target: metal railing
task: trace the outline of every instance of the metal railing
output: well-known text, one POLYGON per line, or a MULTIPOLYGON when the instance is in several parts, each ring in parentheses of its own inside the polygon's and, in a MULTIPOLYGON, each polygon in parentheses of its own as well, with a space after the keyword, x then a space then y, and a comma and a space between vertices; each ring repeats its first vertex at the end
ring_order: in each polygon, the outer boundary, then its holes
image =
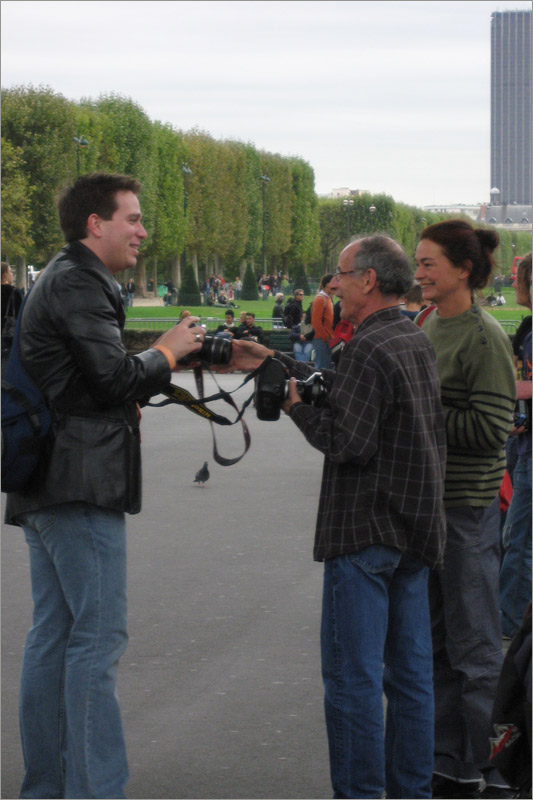
POLYGON ((514 335, 517 331, 521 323, 521 320, 499 320, 500 324, 506 333, 510 335, 514 335))
MULTIPOLYGON (((126 329, 140 330, 166 330, 171 328, 179 322, 178 317, 160 318, 157 317, 143 318, 130 317, 126 319, 125 326, 126 329)), ((256 318, 254 323, 266 330, 278 329, 287 330, 284 326, 271 318, 256 318)), ((208 331, 215 329, 224 322, 224 318, 214 317, 201 317, 201 324, 205 325, 208 331)), ((240 324, 237 316, 236 318, 236 325, 240 324)))
MULTIPOLYGON (((131 317, 126 319, 125 328, 136 330, 166 330, 176 325, 179 321, 176 317, 170 318, 159 318, 155 317, 145 318, 139 318, 131 317)), ((262 318, 256 317, 255 323, 265 330, 288 330, 281 323, 270 318, 262 318)), ((511 335, 515 334, 521 324, 521 320, 500 320, 499 322, 505 332, 511 335)), ((208 330, 213 330, 223 323, 223 319, 216 317, 205 316, 201 318, 201 324, 205 325, 208 330)), ((239 324, 238 317, 235 324, 239 324)))

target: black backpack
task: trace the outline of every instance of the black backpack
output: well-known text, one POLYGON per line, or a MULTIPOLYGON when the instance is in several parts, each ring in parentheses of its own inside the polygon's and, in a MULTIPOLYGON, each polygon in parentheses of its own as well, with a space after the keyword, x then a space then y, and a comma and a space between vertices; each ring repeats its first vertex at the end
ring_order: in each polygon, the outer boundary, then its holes
POLYGON ((51 425, 51 415, 41 392, 22 365, 19 348, 20 327, 24 308, 29 292, 24 299, 18 315, 12 346, 2 382, 1 414, 2 420, 1 491, 6 492, 14 492, 24 488, 30 481, 46 446, 51 425))
POLYGON ((532 775, 531 696, 532 612, 530 603, 521 626, 510 645, 504 660, 496 689, 491 721, 495 735, 490 740, 491 748, 490 762, 513 788, 519 790, 518 798, 531 797, 532 775))
POLYGON ((305 313, 304 321, 301 323, 300 330, 301 332, 306 338, 311 339, 314 335, 314 330, 311 323, 312 317, 312 309, 313 303, 311 303, 305 313))

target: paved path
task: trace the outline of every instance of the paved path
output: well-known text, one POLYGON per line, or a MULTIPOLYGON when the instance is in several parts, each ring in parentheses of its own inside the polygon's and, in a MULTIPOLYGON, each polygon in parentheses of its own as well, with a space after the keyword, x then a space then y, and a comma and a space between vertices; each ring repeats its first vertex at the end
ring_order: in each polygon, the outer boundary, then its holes
MULTIPOLYGON (((277 423, 258 422, 252 407, 247 412, 253 446, 243 460, 233 467, 220 467, 213 463, 210 425, 187 410, 176 407, 143 410, 144 507, 142 513, 128 518, 130 642, 119 671, 119 686, 131 771, 128 796, 132 798, 322 798, 331 796, 319 660, 319 633, 322 567, 312 561, 313 530, 319 490, 322 459, 284 414, 277 423), (192 484, 194 473, 208 459, 212 477, 203 489, 192 484)), ((4 526, 2 540, 2 798, 17 798, 22 772, 17 716, 18 683, 25 634, 32 620, 27 550, 20 529, 4 526)), ((217 429, 220 453, 228 458, 242 452, 242 437, 239 426, 217 429)), ((225 388, 233 388, 243 377, 231 375, 220 378, 225 388)), ((175 382, 192 389, 192 375, 182 373, 175 382)), ((228 416, 228 405, 216 409, 228 416)), ((249 388, 236 397, 248 397, 249 388)))

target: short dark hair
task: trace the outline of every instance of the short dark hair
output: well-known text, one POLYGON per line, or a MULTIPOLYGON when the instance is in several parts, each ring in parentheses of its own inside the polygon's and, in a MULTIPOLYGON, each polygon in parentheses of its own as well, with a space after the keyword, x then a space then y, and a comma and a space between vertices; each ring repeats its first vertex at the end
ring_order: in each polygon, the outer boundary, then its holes
POLYGON ((141 192, 141 184, 136 179, 126 175, 107 173, 93 173, 86 175, 80 176, 75 182, 63 190, 58 201, 58 206, 60 225, 67 243, 83 239, 87 237, 87 221, 89 216, 94 213, 103 219, 110 220, 117 209, 116 194, 120 192, 132 192, 137 195, 141 192))
POLYGON ((231 309, 229 309, 225 311, 225 316, 227 316, 229 315, 234 318, 234 311, 231 309))
POLYGON ((412 287, 409 290, 406 295, 406 303, 422 303, 423 299, 423 295, 421 286, 417 283, 413 283, 412 287))
POLYGON ((323 276, 320 281, 319 289, 321 290, 332 280, 334 276, 332 273, 328 273, 323 276))
POLYGON ((404 297, 410 289, 413 283, 413 272, 410 261, 403 249, 394 239, 385 235, 378 234, 360 239, 360 247, 355 251, 353 264, 354 268, 363 272, 370 268, 374 270, 377 278, 379 291, 385 296, 404 297))
POLYGON ((532 254, 530 253, 522 258, 518 265, 516 275, 516 285, 522 284, 525 288, 529 290, 529 284, 531 283, 532 269, 532 254))
POLYGON ((494 230, 481 228, 475 229, 468 222, 458 219, 451 219, 428 226, 420 233, 420 240, 427 239, 439 245, 450 262, 457 268, 463 268, 466 261, 470 261, 472 265, 468 280, 468 285, 471 290, 484 288, 488 283, 495 265, 493 254, 500 241, 498 233, 494 230))

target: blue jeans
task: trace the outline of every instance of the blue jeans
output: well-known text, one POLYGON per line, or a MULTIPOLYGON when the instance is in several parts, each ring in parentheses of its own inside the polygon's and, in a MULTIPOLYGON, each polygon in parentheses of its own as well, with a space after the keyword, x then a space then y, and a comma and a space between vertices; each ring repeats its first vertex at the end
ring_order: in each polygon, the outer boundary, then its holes
POLYGON ((302 362, 306 362, 311 359, 311 355, 313 348, 313 343, 309 341, 304 342, 294 342, 293 347, 293 354, 296 361, 302 362))
POLYGON ((25 774, 20 794, 21 798, 123 798, 128 775, 126 754, 116 687, 118 662, 127 645, 126 556, 125 514, 82 503, 68 503, 22 514, 20 519, 30 551, 30 566, 34 607, 33 624, 27 636, 22 669, 19 711, 25 774))
POLYGON ((316 369, 332 369, 331 353, 329 343, 315 337, 312 341, 313 347, 315 351, 315 355, 314 362, 316 369))
POLYGON ((335 798, 380 798, 385 789, 389 798, 412 798, 431 797, 431 782, 433 767, 433 731, 434 727, 431 634, 427 591, 428 569, 418 560, 391 547, 371 546, 359 552, 325 561, 323 608, 321 638, 326 720, 329 744, 331 777, 335 798), (383 692, 388 700, 385 736, 383 713, 383 692))
POLYGON ((532 584, 531 574, 532 564, 532 524, 531 520, 532 502, 532 459, 531 455, 518 457, 513 476, 514 485, 512 502, 508 510, 503 535, 503 543, 505 552, 499 578, 500 588, 500 606, 502 617, 502 631, 504 635, 512 637, 517 633, 526 609, 531 600, 532 584))

